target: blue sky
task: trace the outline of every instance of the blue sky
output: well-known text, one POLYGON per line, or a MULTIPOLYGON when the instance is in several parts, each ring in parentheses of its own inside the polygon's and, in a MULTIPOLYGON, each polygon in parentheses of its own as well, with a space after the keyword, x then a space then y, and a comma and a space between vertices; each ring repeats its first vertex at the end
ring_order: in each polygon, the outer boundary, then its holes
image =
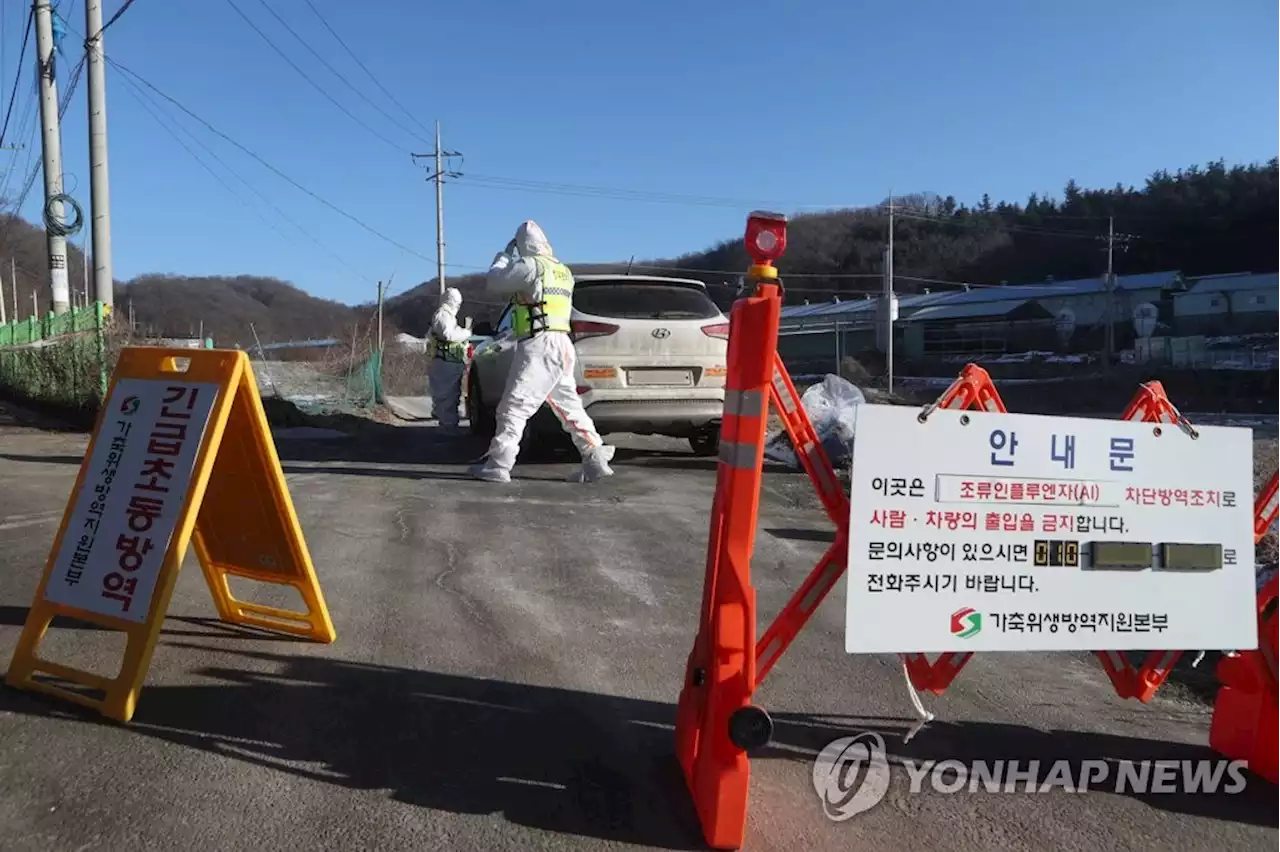
MULTIPOLYGON (((525 217, 541 222, 563 260, 592 261, 677 255, 738 234, 753 205, 800 209, 875 203, 892 191, 1023 200, 1032 192, 1057 196, 1068 177, 1085 186, 1139 185, 1150 171, 1210 161, 1259 162, 1278 153, 1277 8, 1274 0, 1074 2, 758 2, 540 3, 311 0, 375 76, 424 127, 442 121, 445 147, 464 152, 463 177, 446 186, 447 259, 453 275, 487 264, 525 217), (601 187, 655 194, 653 198, 546 190, 545 184, 601 187), (539 182, 534 190, 512 188, 510 180, 539 182)), ((122 71, 107 67, 115 273, 122 280, 146 272, 276 275, 320 296, 355 303, 371 299, 375 280, 394 274, 397 291, 434 276, 434 206, 431 188, 408 152, 431 150, 347 88, 272 17, 264 1, 353 84, 401 124, 427 135, 380 92, 302 0, 138 0, 106 34, 107 53, 290 177, 410 251, 384 241, 298 190, 163 100, 147 106, 191 132, 307 233, 303 235, 182 132, 182 139, 251 204, 240 201, 157 124, 122 71), (235 11, 232 2, 334 98, 389 143, 347 116, 276 54, 235 11)), ((88 207, 88 162, 82 85, 62 125, 67 189, 88 207)), ((8 140, 29 148, 0 156, 14 172, 6 194, 16 197, 38 137, 20 135, 34 64, 29 51, 8 140)), ((26 19, 24 4, 5 3, 0 78, 7 101, 26 19)), ((73 29, 66 46, 72 51, 84 36, 83 0, 58 0, 73 29)), ((38 181, 22 212, 37 219, 41 190, 38 181)), ((58 67, 64 89, 73 62, 58 67)), ((121 0, 105 0, 108 18, 121 0)))

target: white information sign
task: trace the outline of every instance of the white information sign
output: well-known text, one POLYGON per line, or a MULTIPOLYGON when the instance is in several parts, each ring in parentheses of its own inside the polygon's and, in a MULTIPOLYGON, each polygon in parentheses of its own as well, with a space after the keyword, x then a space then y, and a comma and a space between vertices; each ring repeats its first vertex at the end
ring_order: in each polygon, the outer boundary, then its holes
POLYGON ((935 409, 921 424, 921 408, 862 404, 857 410, 852 476, 846 648, 849 653, 1058 650, 1248 649, 1256 647, 1251 430, 1201 426, 1195 439, 1175 425, 935 409))
POLYGON ((218 384, 129 378, 118 380, 106 406, 82 488, 77 497, 45 590, 46 600, 87 611, 141 624, 147 616, 159 572, 173 536, 218 389, 218 384))

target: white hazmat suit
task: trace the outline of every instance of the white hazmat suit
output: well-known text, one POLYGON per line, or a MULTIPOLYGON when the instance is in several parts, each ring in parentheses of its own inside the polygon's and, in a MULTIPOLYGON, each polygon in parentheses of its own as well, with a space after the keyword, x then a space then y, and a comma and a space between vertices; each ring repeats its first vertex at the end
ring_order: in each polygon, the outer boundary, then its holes
POLYGON ((445 290, 439 307, 432 317, 430 329, 430 341, 433 347, 433 357, 428 369, 428 376, 433 412, 441 427, 449 432, 456 432, 459 424, 459 405, 461 393, 461 383, 465 370, 465 344, 471 334, 469 330, 459 325, 457 321, 457 314, 462 302, 461 291, 451 287, 445 290))
MULTIPOLYGON (((495 482, 508 482, 527 422, 545 403, 549 405, 582 457, 582 469, 570 478, 587 483, 614 474, 608 464, 615 448, 604 444, 576 391, 576 349, 567 331, 545 330, 519 340, 503 394, 496 413, 496 432, 484 461, 472 467, 470 473, 477 478, 495 482)), ((543 301, 543 270, 553 264, 567 277, 569 271, 555 259, 550 243, 535 222, 527 221, 521 225, 507 249, 496 256, 486 278, 488 292, 535 303, 543 301)))

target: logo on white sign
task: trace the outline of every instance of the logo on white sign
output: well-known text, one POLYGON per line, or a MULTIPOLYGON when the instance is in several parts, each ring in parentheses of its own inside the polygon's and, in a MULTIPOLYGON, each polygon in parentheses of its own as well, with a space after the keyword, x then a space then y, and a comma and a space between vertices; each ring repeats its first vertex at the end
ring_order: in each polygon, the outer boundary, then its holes
POLYGON ((875 806, 883 799, 887 792, 890 776, 883 737, 876 733, 868 732, 856 736, 843 738, 831 742, 819 753, 813 768, 813 781, 815 789, 822 801, 824 815, 834 821, 844 821, 875 806))

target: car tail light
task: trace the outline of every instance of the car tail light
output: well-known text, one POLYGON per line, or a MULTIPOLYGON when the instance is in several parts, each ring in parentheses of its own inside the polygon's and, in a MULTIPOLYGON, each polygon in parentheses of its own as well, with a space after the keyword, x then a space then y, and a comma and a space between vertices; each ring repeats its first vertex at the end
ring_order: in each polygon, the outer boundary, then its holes
POLYGON ((703 333, 708 336, 728 340, 730 328, 730 323, 720 323, 704 326, 702 328, 703 333))
POLYGON ((619 326, 607 323, 578 320, 573 320, 571 324, 571 332, 574 340, 578 341, 594 337, 611 336, 619 330, 619 326))
POLYGON ((578 385, 576 388, 576 392, 581 396, 591 391, 592 390, 590 386, 582 385, 578 385))

